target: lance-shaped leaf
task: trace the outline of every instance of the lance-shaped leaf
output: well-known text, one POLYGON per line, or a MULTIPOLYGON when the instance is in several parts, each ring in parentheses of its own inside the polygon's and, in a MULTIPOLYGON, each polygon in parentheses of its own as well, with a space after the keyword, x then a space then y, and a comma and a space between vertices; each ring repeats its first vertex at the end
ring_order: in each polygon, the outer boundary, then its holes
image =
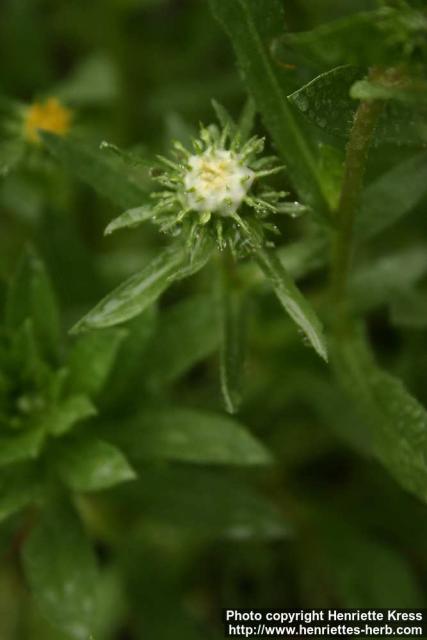
MULTIPOLYGON (((304 86, 289 96, 289 100, 311 121, 327 132, 342 138, 348 137, 353 121, 355 111, 359 102, 351 97, 351 88, 358 81, 362 80, 365 74, 364 69, 351 66, 341 66, 320 75, 304 86)), ((386 142, 419 145, 425 142, 427 134, 425 126, 427 107, 425 103, 413 105, 390 100, 386 102, 375 129, 374 144, 386 142)))
POLYGON ((143 269, 132 276, 109 294, 95 306, 95 308, 76 324, 72 331, 74 333, 88 329, 96 329, 110 327, 125 322, 140 314, 148 307, 168 288, 183 266, 187 257, 184 247, 175 245, 163 251, 143 269))
POLYGON ((109 375, 114 363, 116 355, 122 341, 126 335, 126 330, 106 330, 105 331, 93 332, 80 336, 74 345, 69 355, 67 366, 69 373, 67 384, 72 393, 78 393, 93 396, 101 391, 109 375))
POLYGON ((78 519, 70 505, 63 503, 57 503, 47 508, 41 513, 39 521, 26 541, 23 550, 23 564, 26 577, 36 602, 42 613, 54 626, 63 631, 76 640, 89 640, 96 617, 98 573, 94 553, 78 519))
POLYGON ((427 153, 424 151, 398 164, 370 184, 364 191, 362 197, 361 208, 356 219, 356 233, 360 240, 366 239, 376 235, 398 221, 415 207, 427 193, 427 183, 426 179, 427 165, 427 153))
POLYGON ((248 430, 235 420, 220 414, 177 407, 172 407, 168 409, 147 411, 127 424, 123 424, 117 437, 130 458, 137 461, 150 460, 166 460, 202 464, 257 465, 271 464, 272 458, 268 451, 248 430))
POLYGON ((384 465, 400 484, 423 500, 427 502, 427 413, 423 406, 410 394, 400 380, 387 373, 377 366, 362 334, 356 330, 334 342, 333 360, 338 378, 348 394, 354 401, 360 415, 366 420, 372 434, 372 443, 373 453, 384 465))
POLYGON ((53 155, 64 164, 66 168, 78 178, 91 186, 98 192, 122 208, 130 208, 138 206, 147 199, 148 190, 148 170, 136 167, 134 163, 125 162, 124 157, 116 154, 107 153, 101 150, 95 145, 82 140, 69 137, 60 137, 43 131, 41 135, 45 144, 53 155))
POLYGON ((134 479, 136 475, 123 454, 118 448, 111 444, 102 440, 82 436, 78 438, 72 438, 60 442, 55 450, 57 467, 61 476, 66 484, 74 491, 82 492, 91 491, 96 491, 109 488, 119 483, 134 479))
POLYGON ((310 343, 317 352, 323 359, 327 360, 327 347, 322 325, 319 319, 308 300, 303 296, 279 259, 274 252, 264 249, 259 249, 256 253, 257 260, 260 267, 271 283, 279 300, 287 312, 293 320, 300 328, 308 339, 310 343))
POLYGON ((134 228, 146 221, 152 219, 153 215, 152 207, 148 205, 129 209, 113 220, 105 229, 105 235, 109 235, 117 230, 125 228, 134 228))
POLYGON ((58 352, 58 346, 60 339, 60 324, 59 313, 54 293, 43 263, 31 250, 27 250, 23 256, 13 279, 9 287, 6 303, 6 323, 11 329, 23 324, 26 320, 31 319, 35 334, 49 356, 56 356, 58 352))
POLYGON ((327 210, 327 199, 323 189, 322 176, 312 147, 301 123, 299 116, 287 100, 286 95, 293 90, 286 81, 286 77, 273 62, 270 51, 270 44, 281 32, 285 24, 285 19, 282 4, 279 0, 269 0, 268 4, 255 0, 210 0, 212 10, 229 35, 235 49, 244 79, 259 109, 280 153, 285 160, 289 173, 297 188, 301 199, 308 202, 322 212, 327 210))
POLYGON ((246 300, 244 292, 237 290, 229 280, 226 273, 221 272, 219 280, 218 303, 221 338, 220 349, 220 372, 221 388, 226 410, 230 413, 237 413, 241 401, 241 392, 243 380, 243 372, 245 352, 246 332, 246 300))

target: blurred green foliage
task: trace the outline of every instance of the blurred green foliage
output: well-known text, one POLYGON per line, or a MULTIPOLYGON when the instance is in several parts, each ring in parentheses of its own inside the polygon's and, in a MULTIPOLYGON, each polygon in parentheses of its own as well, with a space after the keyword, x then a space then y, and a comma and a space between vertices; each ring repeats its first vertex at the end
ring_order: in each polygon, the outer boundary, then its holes
POLYGON ((58 640, 221 639, 221 607, 423 607, 427 599, 427 395, 425 382, 427 310, 426 131, 427 12, 423 1, 325 0, 315 3, 304 0, 3 0, 0 13, 0 614, 0 640, 58 640), (266 155, 278 155, 287 169, 269 178, 272 189, 287 191, 291 216, 274 216, 279 232, 272 247, 249 240, 249 253, 236 263, 208 243, 188 257, 180 243, 165 236, 149 221, 159 154, 169 157, 172 139, 186 146, 213 117, 212 98, 222 125, 246 133, 256 107, 255 132, 266 137, 266 155), (24 133, 29 111, 52 96, 74 113, 66 135, 43 122, 36 143, 24 133), (330 271, 337 277, 336 242, 348 256, 339 300, 330 293, 330 271), (371 138, 358 137, 357 122, 372 105, 381 107, 371 138), (115 226, 122 231, 104 238, 104 228, 126 210, 115 226))

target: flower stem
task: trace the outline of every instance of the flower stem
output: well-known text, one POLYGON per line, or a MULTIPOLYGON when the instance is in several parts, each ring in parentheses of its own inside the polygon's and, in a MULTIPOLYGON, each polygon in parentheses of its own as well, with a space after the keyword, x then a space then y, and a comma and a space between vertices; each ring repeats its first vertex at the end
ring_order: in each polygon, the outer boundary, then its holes
POLYGON ((337 229, 333 248, 331 280, 332 294, 337 307, 342 310, 345 306, 345 299, 353 249, 354 223, 360 200, 367 158, 375 127, 383 106, 381 102, 377 101, 366 100, 361 102, 356 112, 346 151, 345 170, 339 204, 337 212, 337 229))

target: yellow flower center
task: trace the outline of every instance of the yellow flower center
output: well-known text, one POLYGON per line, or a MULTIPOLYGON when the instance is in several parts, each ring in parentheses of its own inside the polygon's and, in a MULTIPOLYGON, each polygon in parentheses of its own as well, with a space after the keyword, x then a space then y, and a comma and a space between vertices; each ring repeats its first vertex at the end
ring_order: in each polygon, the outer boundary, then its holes
POLYGON ((51 97, 42 102, 36 102, 27 109, 24 121, 24 135, 27 140, 32 143, 40 143, 41 141, 39 134, 39 130, 49 131, 58 135, 66 135, 70 129, 72 117, 72 111, 61 104, 58 99, 51 97))

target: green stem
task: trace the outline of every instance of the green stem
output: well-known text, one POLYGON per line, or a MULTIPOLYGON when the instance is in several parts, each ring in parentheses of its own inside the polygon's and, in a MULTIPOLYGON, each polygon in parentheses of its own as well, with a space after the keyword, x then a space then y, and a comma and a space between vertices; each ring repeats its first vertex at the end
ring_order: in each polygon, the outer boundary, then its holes
POLYGON ((337 228, 332 258, 332 268, 331 281, 333 297, 338 308, 342 310, 345 306, 345 299, 353 249, 353 239, 354 223, 359 204, 368 153, 377 121, 382 109, 382 103, 378 101, 362 101, 357 110, 347 146, 344 176, 337 216, 337 228))

